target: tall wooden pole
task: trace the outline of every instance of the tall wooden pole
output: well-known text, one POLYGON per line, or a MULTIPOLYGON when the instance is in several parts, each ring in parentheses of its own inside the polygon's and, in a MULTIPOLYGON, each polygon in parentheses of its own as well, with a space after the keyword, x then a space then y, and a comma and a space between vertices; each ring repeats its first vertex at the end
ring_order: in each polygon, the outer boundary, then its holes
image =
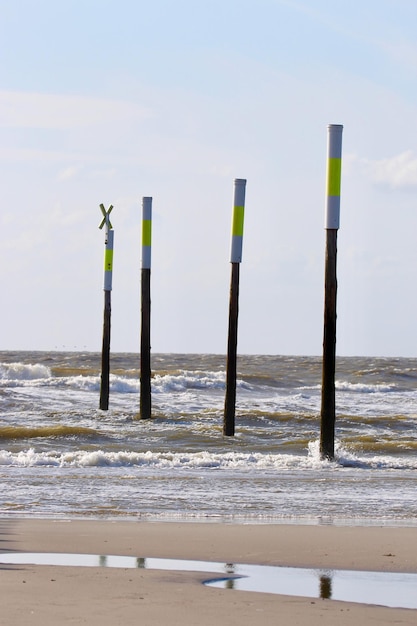
POLYGON ((141 281, 141 340, 140 363, 140 419, 147 419, 151 417, 151 356, 150 333, 150 314, 151 308, 150 287, 151 265, 151 246, 152 224, 152 198, 145 196, 142 200, 142 258, 141 281))
POLYGON ((101 373, 100 399, 99 406, 100 410, 108 410, 109 404, 109 387, 110 365, 111 304, 112 277, 113 261, 114 232, 109 217, 113 208, 112 204, 107 211, 102 203, 100 207, 103 215, 103 219, 99 227, 101 230, 105 225, 105 249, 104 272, 104 310, 101 373))
POLYGON ((226 369, 226 389, 223 428, 223 434, 232 437, 235 433, 236 376, 237 376, 237 348, 238 326, 239 280, 240 266, 242 255, 246 179, 235 179, 234 184, 234 204, 232 226, 231 259, 231 280, 229 310, 228 343, 228 347, 226 369))
POLYGON ((228 344, 226 370, 226 390, 224 414, 223 434, 229 436, 235 435, 235 415, 236 393, 237 363, 238 316, 239 286, 239 274, 240 264, 236 262, 231 262, 231 283, 230 288, 229 311, 228 344))
POLYGON ((335 394, 336 335, 336 307, 337 285, 336 269, 337 251, 337 229, 327 229, 326 236, 325 281, 324 324, 323 347, 322 376, 321 415, 321 428, 320 453, 323 458, 334 459, 335 421, 336 417, 335 394))
POLYGON ((342 139, 343 125, 329 125, 328 130, 327 190, 325 226, 326 230, 325 281, 323 350, 321 412, 320 453, 322 458, 334 460, 334 446, 336 413, 335 390, 336 344, 336 322, 337 274, 336 270, 337 260, 337 233, 340 221, 340 196, 341 174, 342 139))
POLYGON ((111 325, 111 292, 106 290, 104 293, 104 308, 103 331, 102 346, 101 369, 101 375, 100 398, 99 408, 102 410, 108 410, 109 404, 109 389, 110 367, 110 347, 111 325))

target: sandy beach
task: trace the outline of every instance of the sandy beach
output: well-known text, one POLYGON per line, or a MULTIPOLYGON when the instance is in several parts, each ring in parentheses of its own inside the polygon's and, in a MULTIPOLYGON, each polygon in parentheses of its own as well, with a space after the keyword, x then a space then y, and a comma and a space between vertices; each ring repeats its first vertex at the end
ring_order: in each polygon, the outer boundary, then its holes
MULTIPOLYGON (((1 565, 0 570, 2 596, 1 625, 89 624, 93 625, 138 624, 163 624, 187 626, 221 624, 249 626, 261 619, 263 624, 319 625, 370 624, 415 624, 416 610, 391 608, 331 600, 212 588, 201 583, 211 577, 201 573, 118 568, 35 565, 1 565)), ((213 523, 161 523, 139 522, 24 520, 2 520, 0 551, 94 554, 202 560, 235 563, 265 564, 313 568, 403 572, 417 573, 417 528, 274 525, 241 525, 213 523)))

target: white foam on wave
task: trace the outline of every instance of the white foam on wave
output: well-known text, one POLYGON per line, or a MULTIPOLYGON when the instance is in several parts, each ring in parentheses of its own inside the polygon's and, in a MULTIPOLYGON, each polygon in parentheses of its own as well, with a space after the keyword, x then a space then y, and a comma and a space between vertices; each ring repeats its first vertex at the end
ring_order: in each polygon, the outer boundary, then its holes
POLYGON ((51 369, 41 364, 26 364, 18 362, 13 363, 0 363, 0 382, 7 383, 9 386, 14 383, 18 383, 22 381, 32 381, 45 380, 51 378, 51 369))
MULTIPOLYGON (((55 379, 50 383, 53 385, 60 386, 64 385, 70 388, 82 391, 86 391, 99 392, 101 383, 100 376, 85 376, 79 375, 77 376, 69 377, 62 379, 55 379)), ((139 389, 139 381, 134 379, 125 378, 120 376, 110 374, 109 380, 110 388, 110 392, 119 393, 138 393, 139 389)))
MULTIPOLYGON (((156 375, 151 379, 152 392, 158 394, 181 392, 192 390, 203 390, 224 389, 225 385, 225 376, 224 372, 182 372, 182 373, 170 375, 156 375)), ((84 391, 97 391, 100 387, 100 376, 85 376, 80 375, 71 377, 51 379, 48 384, 59 386, 63 385, 84 391)), ((110 374, 110 391, 116 393, 126 394, 139 392, 140 388, 139 378, 134 378, 110 374)))
POLYGON ((0 451, 0 465, 24 467, 44 466, 57 467, 139 467, 157 469, 226 469, 239 470, 296 468, 302 465, 310 466, 309 458, 300 456, 253 453, 238 453, 234 452, 220 453, 214 453, 207 451, 185 453, 179 452, 136 452, 124 450, 112 452, 101 450, 90 451, 78 450, 69 452, 51 451, 37 452, 32 448, 25 451, 14 453, 7 451, 0 451))
POLYGON ((179 373, 171 375, 155 375, 152 381, 152 386, 154 391, 164 393, 172 391, 185 391, 191 389, 224 389, 225 385, 225 372, 209 372, 197 371, 193 372, 189 371, 183 371, 179 373))
MULTIPOLYGON (((11 386, 37 387, 41 386, 58 388, 63 387, 83 391, 97 392, 100 388, 100 375, 53 376, 49 368, 41 364, 5 363, 0 363, 0 384, 11 386)), ((181 392, 192 390, 225 390, 225 372, 183 371, 175 374, 156 375, 151 379, 152 391, 157 394, 181 392)), ((140 388, 139 378, 110 374, 110 391, 121 394, 138 393, 140 388)), ((239 379, 236 386, 244 388, 249 386, 239 379)))
POLYGON ((336 389, 340 391, 356 392, 363 393, 386 393, 398 391, 395 384, 372 384, 356 383, 352 383, 345 381, 336 381, 335 384, 336 389))
POLYGON ((370 470, 417 470, 417 458, 392 456, 386 455, 362 456, 345 448, 340 442, 336 441, 334 448, 334 460, 321 459, 320 448, 320 442, 317 440, 309 443, 308 448, 309 457, 311 458, 313 466, 317 468, 321 466, 338 466, 344 468, 348 468, 370 470))
MULTIPOLYGON (((354 392, 366 394, 379 393, 386 393, 398 391, 396 384, 379 384, 351 383, 351 382, 340 380, 335 380, 335 388, 339 391, 354 392)), ((302 392, 309 391, 321 391, 321 383, 316 385, 303 386, 299 388, 302 392)))
POLYGON ((250 453, 228 452, 218 453, 206 451, 184 453, 180 452, 139 452, 124 450, 111 452, 99 449, 92 451, 78 450, 65 452, 57 451, 36 451, 32 448, 15 453, 6 450, 0 451, 0 465, 16 467, 50 467, 63 468, 67 467, 90 468, 137 468, 163 470, 224 470, 243 471, 300 470, 311 470, 345 467, 361 469, 384 469, 413 470, 417 469, 417 459, 406 458, 382 457, 361 458, 348 452, 337 445, 334 462, 320 458, 318 442, 310 442, 308 455, 250 453))

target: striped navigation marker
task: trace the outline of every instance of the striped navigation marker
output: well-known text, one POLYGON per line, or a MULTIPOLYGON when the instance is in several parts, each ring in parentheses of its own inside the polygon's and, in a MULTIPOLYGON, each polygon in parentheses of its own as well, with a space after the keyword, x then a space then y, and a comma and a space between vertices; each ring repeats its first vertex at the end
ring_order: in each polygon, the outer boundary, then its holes
POLYGON ((223 427, 223 434, 229 436, 233 436, 235 431, 235 419, 237 360, 238 303, 239 297, 239 270, 242 257, 243 232, 245 199, 246 179, 235 179, 234 184, 234 204, 232 222, 231 261, 231 278, 229 314, 228 343, 226 373, 226 390, 223 427))
POLYGON ((110 339, 111 317, 111 300, 113 261, 114 233, 109 217, 113 208, 112 204, 106 212, 104 204, 100 204, 100 209, 103 215, 103 219, 99 226, 99 230, 105 227, 105 244, 104 267, 104 308, 103 331, 102 354, 102 364, 99 407, 103 410, 108 410, 109 402, 109 387, 110 365, 110 339))
POLYGON ((232 263, 240 263, 242 259, 243 236, 244 220, 245 195, 246 187, 246 179, 235 179, 234 184, 234 204, 232 222, 231 260, 232 263))
POLYGON ((140 419, 147 419, 151 417, 151 370, 150 315, 151 308, 150 287, 151 259, 152 217, 152 197, 142 197, 142 258, 141 281, 141 339, 140 362, 140 419))
POLYGON ((142 200, 142 269, 151 269, 151 251, 152 229, 152 197, 143 197, 142 200))
POLYGON ((336 332, 337 266, 337 234, 340 222, 341 159, 342 155, 342 125, 328 125, 328 146, 325 223, 326 235, 325 270, 324 322, 322 376, 320 451, 322 458, 334 459, 335 423, 336 419, 335 384, 336 344, 336 332))
POLYGON ((105 244, 105 252, 104 275, 104 290, 112 291, 112 287, 113 258, 114 234, 114 230, 108 230, 106 239, 105 244))
POLYGON ((340 200, 341 178, 342 135, 343 129, 343 125, 328 125, 328 148, 327 171, 327 182, 326 186, 327 190, 325 221, 325 229, 338 229, 340 224, 340 200))

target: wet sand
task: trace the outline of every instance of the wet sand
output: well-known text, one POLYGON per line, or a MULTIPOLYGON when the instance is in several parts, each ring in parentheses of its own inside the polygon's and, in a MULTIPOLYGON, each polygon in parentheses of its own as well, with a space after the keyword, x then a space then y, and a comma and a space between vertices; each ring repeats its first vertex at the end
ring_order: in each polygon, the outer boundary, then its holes
MULTIPOLYGON (((0 625, 31 624, 35 625, 70 624, 108 625, 123 624, 202 626, 217 624, 252 626, 262 619, 263 626, 275 624, 341 626, 355 622, 364 626, 375 624, 416 624, 417 610, 397 609, 317 598, 310 598, 205 587, 201 582, 214 576, 202 573, 90 567, 73 567, 29 565, 0 565, 0 579, 2 594, 0 625)), ((209 523, 169 523, 96 521, 4 520, 0 523, 0 551, 48 552, 203 560, 230 563, 264 564, 335 570, 340 569, 417 573, 417 528, 362 527, 346 526, 257 525, 209 523)))

